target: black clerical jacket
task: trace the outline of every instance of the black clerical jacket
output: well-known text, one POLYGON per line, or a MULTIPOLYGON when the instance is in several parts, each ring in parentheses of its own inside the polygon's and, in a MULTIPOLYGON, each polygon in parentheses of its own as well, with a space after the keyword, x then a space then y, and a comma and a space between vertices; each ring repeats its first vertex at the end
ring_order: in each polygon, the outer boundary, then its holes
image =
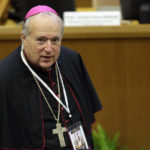
MULTIPOLYGON (((39 93, 35 87, 35 83, 33 78, 30 72, 21 59, 20 52, 22 47, 18 47, 15 51, 13 51, 10 55, 0 62, 0 150, 25 150, 29 149, 34 150, 44 150, 45 142, 42 125, 44 124, 41 117, 41 112, 38 99, 39 99, 39 93)), ((86 133, 90 132, 92 123, 95 122, 94 113, 98 111, 102 108, 101 104, 89 77, 81 58, 78 53, 65 47, 61 47, 60 54, 58 60, 58 64, 61 72, 71 87, 75 95, 79 105, 78 107, 83 119, 85 131, 86 133)))

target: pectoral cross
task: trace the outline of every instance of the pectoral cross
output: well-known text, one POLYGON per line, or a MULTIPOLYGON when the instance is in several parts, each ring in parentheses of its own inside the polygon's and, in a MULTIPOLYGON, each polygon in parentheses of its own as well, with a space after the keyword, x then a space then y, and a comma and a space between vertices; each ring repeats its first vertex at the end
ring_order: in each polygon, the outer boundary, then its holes
POLYGON ((57 123, 56 125, 56 129, 51 130, 53 131, 53 134, 58 134, 59 139, 61 147, 65 147, 66 145, 64 137, 63 132, 66 132, 66 128, 65 127, 61 127, 61 123, 57 123))

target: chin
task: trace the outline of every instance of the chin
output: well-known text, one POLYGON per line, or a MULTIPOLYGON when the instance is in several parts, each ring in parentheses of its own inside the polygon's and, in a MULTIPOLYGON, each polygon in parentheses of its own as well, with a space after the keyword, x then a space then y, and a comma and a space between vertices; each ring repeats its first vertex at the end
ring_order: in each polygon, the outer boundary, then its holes
POLYGON ((48 61, 50 62, 45 62, 39 63, 39 65, 42 69, 46 70, 50 68, 55 62, 56 61, 48 61))
POLYGON ((45 70, 47 70, 54 64, 49 64, 51 65, 40 65, 40 69, 41 68, 45 70))
POLYGON ((43 70, 47 70, 51 67, 41 66, 39 67, 42 68, 43 70))

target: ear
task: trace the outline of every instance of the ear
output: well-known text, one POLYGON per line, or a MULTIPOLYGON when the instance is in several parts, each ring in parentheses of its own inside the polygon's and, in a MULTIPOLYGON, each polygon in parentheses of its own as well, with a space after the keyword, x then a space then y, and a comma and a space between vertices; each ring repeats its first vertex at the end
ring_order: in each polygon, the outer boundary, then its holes
POLYGON ((21 38, 22 43, 24 43, 26 39, 26 35, 25 37, 24 33, 21 32, 20 36, 21 38))

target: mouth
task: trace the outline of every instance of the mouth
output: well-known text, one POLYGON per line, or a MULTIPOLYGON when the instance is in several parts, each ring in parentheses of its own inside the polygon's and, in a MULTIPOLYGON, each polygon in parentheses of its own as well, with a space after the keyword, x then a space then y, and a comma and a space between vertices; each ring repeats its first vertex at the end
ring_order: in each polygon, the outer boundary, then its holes
POLYGON ((41 56, 44 58, 51 58, 51 56, 41 56))
POLYGON ((53 57, 51 56, 41 56, 41 57, 44 61, 48 61, 53 57))

